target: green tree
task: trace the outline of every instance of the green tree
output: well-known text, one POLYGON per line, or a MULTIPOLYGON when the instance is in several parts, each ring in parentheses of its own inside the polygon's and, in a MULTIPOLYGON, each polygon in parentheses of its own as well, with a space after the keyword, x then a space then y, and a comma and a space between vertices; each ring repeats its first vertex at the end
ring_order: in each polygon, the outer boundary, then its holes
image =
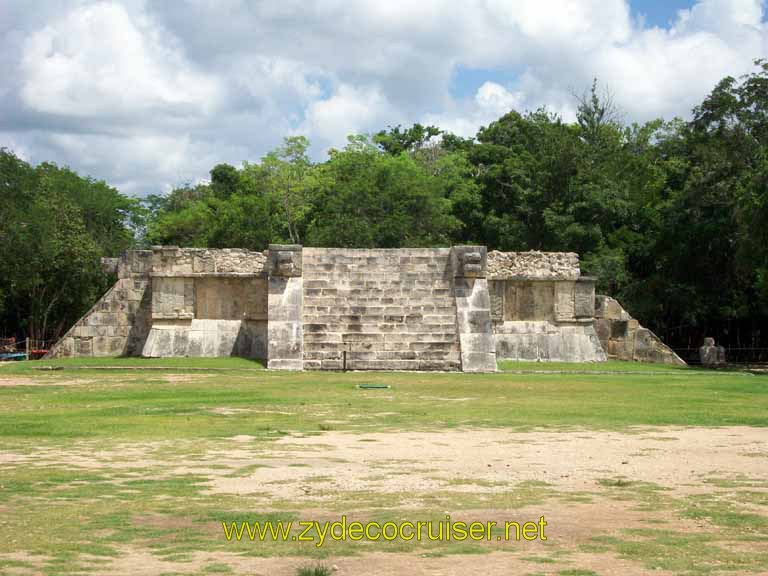
POLYGON ((351 137, 345 150, 332 152, 329 160, 323 165, 314 197, 314 207, 307 235, 309 245, 353 247, 393 247, 445 245, 461 224, 451 213, 450 200, 445 197, 439 182, 411 157, 405 154, 394 156, 383 153, 365 136, 351 137))
POLYGON ((400 125, 378 132, 373 138, 373 142, 379 146, 387 153, 396 156, 404 152, 412 153, 422 149, 431 145, 432 139, 437 137, 443 132, 434 126, 425 126, 418 123, 409 128, 401 129, 400 125))
POLYGON ((109 281, 101 271, 99 257, 115 255, 131 245, 131 216, 137 204, 102 182, 80 177, 70 170, 43 163, 35 168, 22 161, 9 151, 0 149, 0 188, 3 192, 3 201, 0 205, 0 316, 5 334, 25 335, 37 339, 54 339, 84 312, 106 288, 109 281))
POLYGON ((271 204, 278 207, 282 216, 281 221, 274 223, 284 230, 290 243, 300 244, 302 240, 302 233, 310 207, 308 195, 313 185, 313 168, 308 156, 309 141, 304 136, 292 136, 284 139, 283 145, 265 156, 260 165, 267 196, 271 204))
POLYGON ((653 249, 657 269, 648 275, 647 292, 662 308, 657 320, 663 325, 701 327, 714 326, 726 320, 751 320, 768 312, 768 294, 764 285, 768 263, 766 224, 768 220, 768 198, 766 152, 768 133, 768 63, 756 61, 758 70, 738 81, 731 77, 723 79, 694 111, 691 122, 677 124, 676 130, 659 139, 657 148, 668 161, 669 170, 658 236, 653 249))
POLYGON ((224 199, 228 198, 238 190, 240 177, 237 169, 229 164, 218 164, 210 171, 211 181, 211 189, 213 193, 217 198, 224 199))
POLYGON ((150 212, 145 237, 146 243, 198 247, 239 247, 254 250, 264 250, 273 238, 273 216, 270 212, 270 201, 266 191, 267 173, 258 165, 250 165, 246 163, 242 170, 221 163, 211 170, 211 184, 188 185, 173 190, 168 196, 154 196, 147 199, 144 204, 150 212))
POLYGON ((259 251, 266 249, 272 239, 272 222, 270 217, 268 204, 263 196, 258 196, 236 193, 229 197, 228 202, 217 200, 211 203, 211 208, 215 215, 211 220, 207 237, 207 246, 219 248, 238 247, 259 251))

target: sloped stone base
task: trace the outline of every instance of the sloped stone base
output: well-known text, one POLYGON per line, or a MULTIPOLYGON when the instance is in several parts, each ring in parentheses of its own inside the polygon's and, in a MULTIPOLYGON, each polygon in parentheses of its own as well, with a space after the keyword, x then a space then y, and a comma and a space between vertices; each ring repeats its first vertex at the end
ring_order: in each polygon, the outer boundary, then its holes
POLYGON ((523 361, 572 362, 601 362, 607 359, 596 333, 591 323, 578 323, 566 325, 545 321, 509 321, 495 324, 496 358, 523 361))
POLYGON ((186 322, 161 323, 155 322, 150 331, 142 352, 143 357, 209 357, 236 356, 257 359, 266 359, 266 322, 249 322, 237 320, 209 320, 193 319, 186 322))
POLYGON ((650 330, 644 327, 626 311, 618 301, 608 296, 600 295, 596 297, 595 316, 595 329, 601 343, 609 358, 632 361, 649 362, 683 366, 687 364, 671 349, 666 345, 650 330))

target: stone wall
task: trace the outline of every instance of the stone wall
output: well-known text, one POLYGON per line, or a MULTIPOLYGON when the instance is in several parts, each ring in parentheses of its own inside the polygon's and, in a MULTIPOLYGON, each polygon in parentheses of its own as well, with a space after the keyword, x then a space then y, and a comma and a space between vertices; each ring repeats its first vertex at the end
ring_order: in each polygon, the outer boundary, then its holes
POLYGON ((528 252, 508 252, 490 251, 487 256, 487 274, 489 279, 531 280, 577 280, 580 275, 579 258, 577 253, 551 253, 534 251, 528 252))
POLYGON ((268 349, 267 356, 269 369, 302 370, 305 362, 304 347, 304 303, 303 248, 298 245, 270 245, 268 279, 268 349))
POLYGON ((239 249, 180 248, 173 246, 159 246, 152 249, 152 274, 158 276, 184 276, 207 275, 264 275, 267 259, 265 253, 239 249))
POLYGON ((487 276, 487 249, 483 246, 456 246, 451 250, 456 308, 456 321, 461 353, 461 370, 467 372, 492 372, 497 370, 496 348, 492 328, 490 299, 487 276))
POLYGON ((46 358, 129 356, 141 354, 151 323, 150 313, 151 291, 150 275, 152 260, 152 251, 127 251, 121 259, 109 259, 104 264, 107 270, 118 275, 117 281, 99 300, 56 344, 47 354, 46 358))
POLYGON ((304 293, 303 312, 304 334, 304 367, 308 369, 342 369, 346 358, 346 367, 350 369, 457 370, 461 367, 456 322, 456 310, 451 262, 451 249, 338 249, 304 248, 304 293))
POLYGON ((601 295, 596 297, 595 310, 595 328, 603 348, 609 358, 631 361, 649 362, 676 365, 687 365, 684 361, 652 332, 643 326, 627 312, 623 308, 618 301, 610 297, 601 295))
POLYGON ((49 353, 49 357, 139 355, 153 357, 234 355, 266 360, 270 369, 350 369, 494 371, 497 359, 587 362, 616 358, 678 363, 683 362, 611 299, 599 299, 596 313, 594 279, 580 276, 578 256, 572 253, 489 253, 481 246, 423 249, 342 249, 273 245, 264 253, 238 249, 212 249, 156 247, 149 251, 130 251, 120 259, 105 259, 102 266, 118 275, 118 281, 49 353))
MULTIPOLYGON (((593 326, 594 300, 594 279, 576 276, 577 279, 551 279, 555 274, 551 268, 547 279, 529 280, 495 278, 490 281, 491 311, 497 358, 521 361, 597 362, 607 360, 593 326)), ((560 274, 573 277, 573 272, 559 267, 560 274)), ((539 268, 538 276, 545 276, 539 268)))
POLYGON ((145 357, 193 357, 238 356, 260 359, 267 358, 267 296, 266 257, 264 253, 238 249, 207 249, 168 247, 155 247, 152 251, 152 268, 150 273, 152 285, 151 313, 152 325, 141 353, 145 357))
POLYGON ((185 322, 154 321, 141 353, 145 357, 217 357, 236 356, 257 359, 266 359, 266 322, 252 322, 237 320, 207 319, 191 319, 185 322))

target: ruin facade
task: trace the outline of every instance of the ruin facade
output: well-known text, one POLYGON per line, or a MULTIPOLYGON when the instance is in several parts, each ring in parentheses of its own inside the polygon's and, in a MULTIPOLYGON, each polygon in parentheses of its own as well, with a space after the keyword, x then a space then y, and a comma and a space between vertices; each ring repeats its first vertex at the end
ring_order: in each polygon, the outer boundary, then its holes
MULTIPOLYGON (((57 343, 47 357, 114 356, 177 357, 238 356, 262 360, 271 369, 306 370, 441 370, 473 372, 495 372, 498 359, 545 361, 598 362, 610 358, 670 362, 680 360, 654 336, 647 345, 633 347, 631 356, 598 334, 607 315, 596 315, 595 279, 580 274, 578 255, 573 253, 489 252, 482 246, 456 246, 449 248, 375 249, 310 248, 297 245, 271 245, 265 253, 238 249, 206 249, 163 246, 126 252, 121 259, 107 259, 105 265, 118 276, 115 285, 57 343)), ((633 324, 634 335, 648 330, 633 324)))

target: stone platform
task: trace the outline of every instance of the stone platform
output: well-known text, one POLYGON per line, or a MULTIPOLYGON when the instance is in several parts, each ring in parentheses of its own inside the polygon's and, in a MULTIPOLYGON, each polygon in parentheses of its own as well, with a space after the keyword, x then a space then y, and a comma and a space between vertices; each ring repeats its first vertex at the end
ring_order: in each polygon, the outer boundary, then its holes
MULTIPOLYGON (((108 262, 118 278, 114 287, 55 345, 48 357, 143 355, 149 357, 240 356, 265 360, 269 369, 308 370, 431 370, 477 372, 495 372, 497 359, 592 362, 606 360, 605 344, 595 331, 595 280, 581 276, 577 254, 529 252, 524 253, 488 252, 484 246, 456 246, 449 248, 371 249, 307 248, 296 245, 272 245, 265 253, 238 249, 201 249, 160 246, 148 251, 129 251, 121 258, 108 262)), ((650 359, 666 358, 658 350, 650 359)))

